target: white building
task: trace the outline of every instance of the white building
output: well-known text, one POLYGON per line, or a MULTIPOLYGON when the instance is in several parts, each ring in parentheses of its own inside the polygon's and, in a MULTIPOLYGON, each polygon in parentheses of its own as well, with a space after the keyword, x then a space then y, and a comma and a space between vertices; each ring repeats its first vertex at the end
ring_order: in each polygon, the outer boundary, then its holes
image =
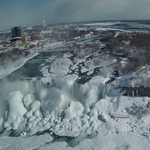
POLYGON ((40 32, 43 34, 51 34, 52 32, 52 30, 44 30, 40 32))

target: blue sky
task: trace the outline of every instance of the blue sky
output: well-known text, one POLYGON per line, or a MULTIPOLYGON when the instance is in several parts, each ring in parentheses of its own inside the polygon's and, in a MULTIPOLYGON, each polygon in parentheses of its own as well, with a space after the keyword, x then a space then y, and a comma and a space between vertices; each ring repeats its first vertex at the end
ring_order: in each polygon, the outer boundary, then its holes
POLYGON ((104 20, 108 20, 131 19, 150 19, 150 0, 1 0, 0 3, 0 30, 10 29, 11 27, 15 26, 19 26, 23 27, 28 26, 38 25, 42 24, 42 20, 46 20, 46 22, 50 24, 57 23, 71 22, 82 21, 104 20))

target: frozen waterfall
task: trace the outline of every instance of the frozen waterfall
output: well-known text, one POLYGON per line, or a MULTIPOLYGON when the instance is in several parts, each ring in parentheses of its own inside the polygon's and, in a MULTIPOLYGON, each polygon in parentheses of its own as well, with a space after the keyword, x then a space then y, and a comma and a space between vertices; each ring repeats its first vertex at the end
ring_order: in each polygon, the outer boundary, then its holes
POLYGON ((106 87, 105 83, 108 79, 101 76, 94 77, 88 82, 84 84, 80 84, 75 82, 77 77, 74 75, 67 75, 69 76, 51 78, 49 77, 38 80, 37 79, 27 80, 9 81, 5 79, 0 82, 1 86, 0 87, 0 131, 1 135, 9 135, 13 133, 14 137, 15 135, 28 136, 33 135, 38 132, 42 132, 46 130, 60 136, 76 137, 78 135, 84 130, 87 135, 96 130, 99 124, 98 116, 104 111, 103 105, 107 105, 108 101, 106 94, 106 87))

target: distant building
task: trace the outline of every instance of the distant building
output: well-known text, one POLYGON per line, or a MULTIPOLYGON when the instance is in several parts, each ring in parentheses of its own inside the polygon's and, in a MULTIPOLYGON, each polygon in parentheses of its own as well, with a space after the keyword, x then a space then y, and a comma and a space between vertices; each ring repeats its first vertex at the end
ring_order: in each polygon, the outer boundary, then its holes
POLYGON ((11 41, 14 42, 19 42, 17 43, 21 42, 21 28, 19 27, 15 27, 11 29, 12 38, 11 41))
POLYGON ((11 29, 12 37, 12 38, 17 37, 21 37, 21 28, 19 27, 15 27, 11 29))
POLYGON ((52 35, 52 30, 42 30, 41 33, 44 38, 46 38, 50 37, 51 33, 52 35))
POLYGON ((38 40, 38 36, 34 34, 32 34, 30 38, 32 42, 33 41, 37 41, 38 40))
POLYGON ((52 34, 52 30, 44 30, 40 32, 43 34, 52 34))
POLYGON ((70 36, 77 37, 77 36, 84 37, 85 35, 90 33, 90 32, 87 28, 81 27, 83 28, 79 28, 71 29, 70 32, 70 36))
POLYGON ((21 34, 22 43, 26 43, 26 37, 23 31, 21 34))

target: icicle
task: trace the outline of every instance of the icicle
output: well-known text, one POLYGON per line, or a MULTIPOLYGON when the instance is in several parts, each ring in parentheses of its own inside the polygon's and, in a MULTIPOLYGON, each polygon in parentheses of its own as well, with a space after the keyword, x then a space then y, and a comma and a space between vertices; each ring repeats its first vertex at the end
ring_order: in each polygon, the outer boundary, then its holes
POLYGON ((139 96, 138 90, 136 90, 136 95, 139 96))
POLYGON ((132 91, 132 96, 135 96, 134 91, 132 91))

